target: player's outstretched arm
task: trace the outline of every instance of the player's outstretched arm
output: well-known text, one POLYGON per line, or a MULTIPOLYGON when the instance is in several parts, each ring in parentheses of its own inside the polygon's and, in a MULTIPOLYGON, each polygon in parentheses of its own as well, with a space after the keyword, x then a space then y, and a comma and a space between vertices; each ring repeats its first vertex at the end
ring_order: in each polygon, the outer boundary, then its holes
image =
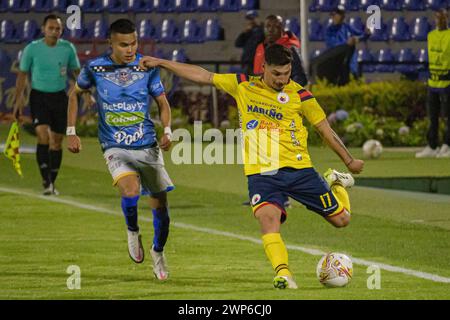
POLYGON ((165 94, 163 94, 155 98, 155 100, 157 103, 159 110, 161 122, 164 129, 164 133, 160 139, 160 146, 163 151, 168 151, 171 145, 172 134, 171 127, 171 111, 170 106, 165 94))
POLYGON ((160 67, 168 70, 172 72, 178 76, 194 82, 200 84, 209 85, 213 85, 213 73, 206 70, 198 66, 194 65, 176 62, 157 58, 149 56, 146 56, 140 59, 139 66, 144 69, 147 69, 155 67, 160 67))
POLYGON ((353 157, 342 141, 339 137, 330 126, 327 120, 325 119, 315 125, 316 130, 318 131, 322 138, 327 144, 330 148, 334 150, 342 160, 351 173, 359 173, 363 170, 364 162, 363 160, 355 159, 353 157))
POLYGON ((80 139, 76 134, 75 128, 77 119, 78 109, 78 101, 79 95, 81 95, 83 91, 76 84, 72 89, 69 94, 68 114, 67 125, 67 133, 66 131, 67 138, 68 150, 73 153, 79 153, 81 150, 81 143, 80 139))

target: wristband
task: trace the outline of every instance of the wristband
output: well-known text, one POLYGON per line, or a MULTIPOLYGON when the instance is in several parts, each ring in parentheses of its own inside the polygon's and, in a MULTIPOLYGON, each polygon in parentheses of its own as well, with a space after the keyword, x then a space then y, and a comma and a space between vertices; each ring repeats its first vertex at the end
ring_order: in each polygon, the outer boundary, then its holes
POLYGON ((172 131, 170 127, 165 127, 164 129, 164 133, 166 136, 167 134, 170 140, 172 137, 172 131))
POLYGON ((355 159, 352 159, 345 164, 347 166, 351 164, 354 160, 355 159))
POLYGON ((74 126, 70 126, 72 127, 67 127, 66 131, 66 135, 68 136, 72 136, 76 135, 76 130, 74 126))

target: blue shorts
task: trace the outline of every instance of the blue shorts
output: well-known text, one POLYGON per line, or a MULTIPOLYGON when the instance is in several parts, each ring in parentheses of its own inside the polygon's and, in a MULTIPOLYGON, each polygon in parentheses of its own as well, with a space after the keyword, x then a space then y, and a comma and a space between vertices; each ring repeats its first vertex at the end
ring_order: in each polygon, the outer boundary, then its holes
POLYGON ((319 214, 324 217, 327 217, 339 213, 343 210, 343 206, 339 204, 326 181, 312 168, 299 169, 289 168, 280 168, 276 174, 272 175, 265 175, 257 174, 248 176, 248 185, 250 200, 254 213, 260 208, 266 205, 270 204, 274 205, 282 211, 281 222, 285 221, 287 215, 284 205, 289 196, 307 207, 306 208, 319 214))

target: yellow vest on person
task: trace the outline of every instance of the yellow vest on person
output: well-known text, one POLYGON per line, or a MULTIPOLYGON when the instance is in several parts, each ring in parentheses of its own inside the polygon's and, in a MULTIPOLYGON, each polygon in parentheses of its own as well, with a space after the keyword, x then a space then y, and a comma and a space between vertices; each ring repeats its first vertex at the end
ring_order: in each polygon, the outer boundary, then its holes
POLYGON ((430 77, 428 80, 428 86, 435 88, 445 88, 450 86, 450 29, 442 30, 435 29, 428 34, 428 54, 430 77))

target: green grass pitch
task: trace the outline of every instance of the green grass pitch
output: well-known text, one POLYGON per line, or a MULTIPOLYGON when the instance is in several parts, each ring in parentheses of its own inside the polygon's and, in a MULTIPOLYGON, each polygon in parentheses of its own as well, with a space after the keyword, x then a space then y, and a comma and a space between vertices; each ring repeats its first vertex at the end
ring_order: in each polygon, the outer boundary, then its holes
MULTIPOLYGON (((0 299, 298 299, 450 299, 450 196, 355 187, 350 190, 353 218, 348 228, 336 229, 297 203, 289 211, 287 223, 281 229, 286 244, 293 247, 289 252, 289 262, 299 286, 299 290, 277 290, 272 287, 273 272, 260 243, 259 227, 249 208, 240 205, 247 199, 246 181, 240 165, 173 165, 167 155, 166 166, 177 188, 169 194, 172 224, 166 251, 171 273, 168 281, 162 284, 153 278, 148 250, 152 239, 151 212, 144 198, 140 200, 140 223, 146 254, 146 261, 140 265, 133 264, 127 253, 125 225, 120 208, 120 198, 113 187, 96 139, 83 139, 83 152, 77 156, 64 152, 63 166, 57 184, 61 197, 40 197, 40 182, 34 155, 22 155, 23 180, 16 175, 9 160, 0 155, 0 299), (381 270, 381 288, 370 290, 367 286, 367 266, 355 263, 353 281, 346 288, 330 289, 322 287, 315 277, 315 268, 320 257, 295 249, 299 247, 324 251, 344 252, 354 258, 411 270, 414 274, 381 270), (80 266, 81 274, 81 290, 69 290, 66 283, 69 275, 66 271, 70 265, 80 266), (447 279, 447 283, 424 279, 417 276, 421 272, 447 279)), ((415 160, 412 153, 386 150, 380 160, 367 161, 364 176, 444 175, 450 173, 450 161, 445 159, 415 160)), ((331 166, 341 171, 343 167, 331 150, 319 147, 310 149, 319 173, 331 166)), ((23 143, 34 144, 34 138, 22 134, 23 143)), ((6 139, 5 130, 0 130, 0 142, 6 139)), ((355 154, 360 156, 360 150, 353 150, 355 154)))

